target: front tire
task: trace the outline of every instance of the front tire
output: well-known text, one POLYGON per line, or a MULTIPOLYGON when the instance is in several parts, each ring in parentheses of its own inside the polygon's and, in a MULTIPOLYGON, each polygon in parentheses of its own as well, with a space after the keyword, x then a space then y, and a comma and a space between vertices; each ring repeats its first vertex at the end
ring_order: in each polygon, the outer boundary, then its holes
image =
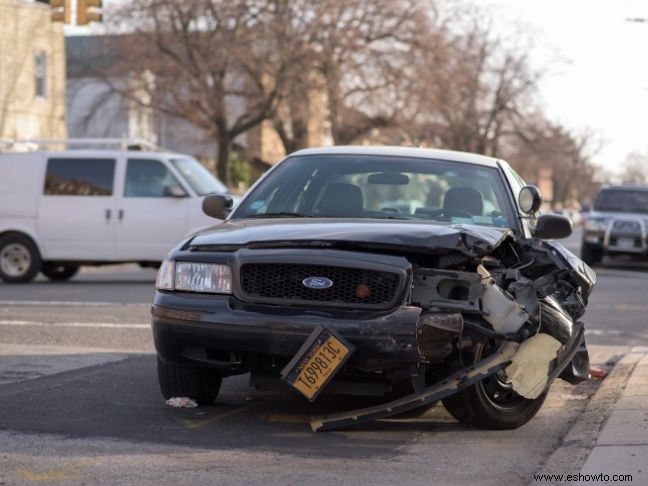
POLYGON ((25 235, 14 233, 0 237, 0 279, 8 283, 24 283, 32 281, 38 273, 41 267, 41 259, 38 249, 31 239, 25 235))
POLYGON ((79 270, 79 266, 71 265, 59 265, 51 263, 43 263, 41 271, 46 277, 53 281, 60 281, 67 280, 71 278, 77 274, 79 270))
POLYGON ((212 403, 216 398, 219 392, 222 380, 222 377, 211 369, 184 364, 165 362, 158 355, 157 360, 157 365, 158 379, 161 392, 165 399, 169 399, 175 397, 187 397, 195 400, 198 405, 206 405, 212 403))
MULTIPOLYGON (((442 402, 447 411, 457 420, 462 423, 485 429, 501 430, 514 429, 524 425, 536 415, 544 402, 548 392, 548 388, 537 399, 527 399, 516 393, 508 383, 504 371, 494 374, 469 388, 444 399, 442 402)), ((482 345, 477 345, 474 354, 474 362, 478 361, 494 350, 494 346, 482 345)))

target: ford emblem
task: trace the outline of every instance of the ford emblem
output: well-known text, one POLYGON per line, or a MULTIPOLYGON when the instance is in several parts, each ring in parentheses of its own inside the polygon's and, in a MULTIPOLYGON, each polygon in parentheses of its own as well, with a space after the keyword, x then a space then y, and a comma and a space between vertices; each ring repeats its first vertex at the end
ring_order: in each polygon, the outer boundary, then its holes
POLYGON ((333 286, 333 281, 327 278, 323 277, 309 277, 305 279, 302 282, 305 287, 312 289, 325 289, 329 288, 333 286))

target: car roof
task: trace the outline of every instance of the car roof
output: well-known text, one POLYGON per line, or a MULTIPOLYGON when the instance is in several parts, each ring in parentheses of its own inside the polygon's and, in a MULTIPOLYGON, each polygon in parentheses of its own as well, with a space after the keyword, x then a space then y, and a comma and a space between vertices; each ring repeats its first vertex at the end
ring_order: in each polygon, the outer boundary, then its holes
POLYGON ((418 158, 450 161, 475 164, 492 167, 497 167, 498 159, 482 155, 472 153, 456 151, 436 149, 413 147, 387 146, 335 146, 331 147, 327 147, 303 149, 290 154, 289 157, 295 156, 314 155, 375 155, 418 158))
POLYGON ((27 157, 37 155, 44 155, 54 157, 90 157, 95 158, 116 157, 124 155, 128 157, 146 157, 160 159, 160 158, 181 157, 191 157, 187 155, 169 152, 159 152, 131 150, 127 151, 114 149, 113 150, 95 149, 77 149, 73 150, 40 150, 24 152, 1 152, 0 156, 14 156, 27 157))

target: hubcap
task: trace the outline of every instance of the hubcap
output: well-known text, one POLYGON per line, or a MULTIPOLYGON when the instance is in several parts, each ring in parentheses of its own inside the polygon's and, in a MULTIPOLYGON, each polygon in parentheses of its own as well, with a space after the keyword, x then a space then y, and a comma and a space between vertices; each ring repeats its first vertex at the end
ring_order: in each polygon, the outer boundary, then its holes
POLYGON ((31 256, 29 250, 23 245, 19 243, 11 243, 0 250, 0 267, 7 276, 14 277, 20 277, 27 273, 31 264, 31 256))

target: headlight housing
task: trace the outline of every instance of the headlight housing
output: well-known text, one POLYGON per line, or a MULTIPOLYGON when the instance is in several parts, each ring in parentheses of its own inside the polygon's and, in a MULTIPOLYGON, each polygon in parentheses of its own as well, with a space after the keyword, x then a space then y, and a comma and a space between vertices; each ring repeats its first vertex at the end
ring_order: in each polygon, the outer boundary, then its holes
POLYGON ((585 220, 584 224, 584 228, 586 231, 597 232, 604 232, 607 230, 608 220, 604 219, 597 219, 594 218, 585 220))
POLYGON ((159 270, 156 288, 160 290, 175 290, 193 292, 227 294, 231 294, 231 271, 230 267, 224 264, 219 264, 192 262, 176 262, 169 260, 165 260, 159 270))

